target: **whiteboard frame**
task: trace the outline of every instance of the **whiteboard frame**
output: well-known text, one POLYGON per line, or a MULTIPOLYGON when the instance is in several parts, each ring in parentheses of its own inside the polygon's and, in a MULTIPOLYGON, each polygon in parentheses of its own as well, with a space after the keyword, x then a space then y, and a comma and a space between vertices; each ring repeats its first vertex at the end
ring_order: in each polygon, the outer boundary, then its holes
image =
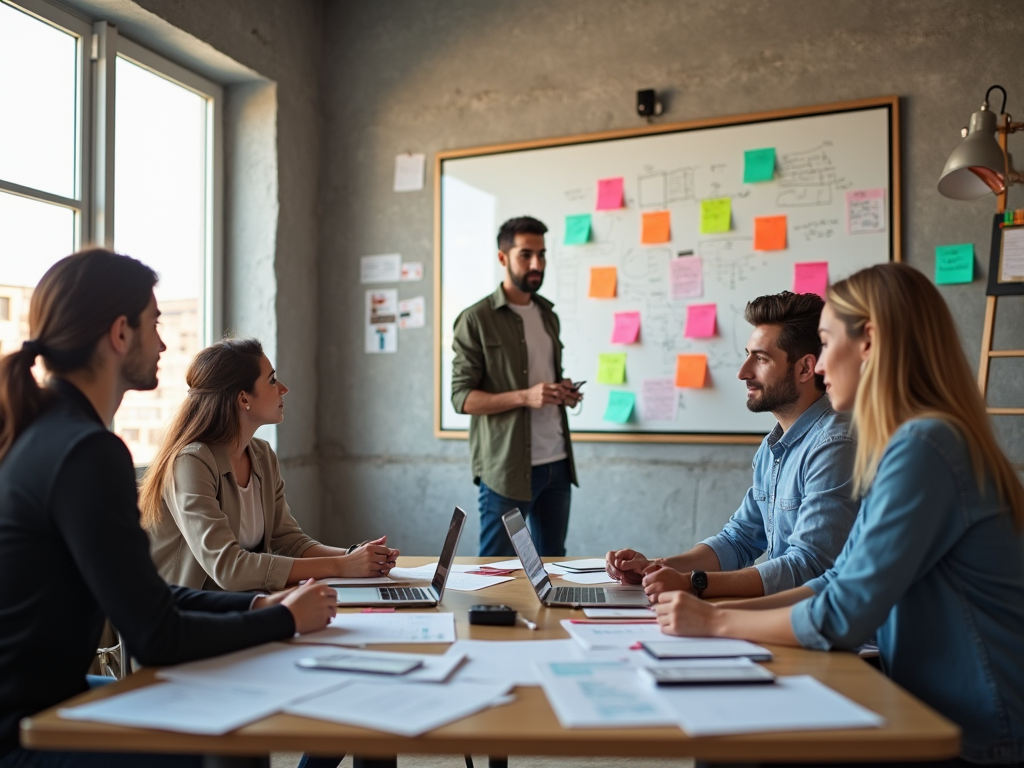
MULTIPOLYGON (((468 430, 442 429, 442 350, 441 346, 442 266, 441 233, 442 209, 441 184, 443 165, 446 160, 527 150, 615 140, 662 134, 881 108, 889 110, 889 187, 888 204, 890 261, 901 262, 902 256, 899 95, 881 97, 699 120, 546 139, 542 139, 438 152, 435 156, 434 171, 434 263, 433 267, 434 365, 434 395, 433 412, 434 434, 436 438, 468 440, 468 430)), ((764 434, 732 434, 653 432, 601 432, 572 430, 571 440, 585 442, 687 443, 694 444, 758 444, 764 439, 764 434)))

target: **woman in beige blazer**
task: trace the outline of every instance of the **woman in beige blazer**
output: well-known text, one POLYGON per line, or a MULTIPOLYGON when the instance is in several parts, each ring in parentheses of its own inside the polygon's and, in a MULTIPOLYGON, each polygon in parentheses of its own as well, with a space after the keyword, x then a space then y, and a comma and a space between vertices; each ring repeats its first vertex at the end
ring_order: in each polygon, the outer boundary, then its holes
POLYGON ((142 522, 150 536, 152 556, 162 577, 170 583, 201 589, 278 591, 308 578, 383 576, 390 571, 399 552, 386 546, 386 537, 344 549, 322 545, 304 533, 290 513, 276 455, 267 442, 253 437, 259 426, 281 423, 284 413, 283 397, 287 392, 256 339, 226 339, 199 352, 185 375, 190 391, 171 424, 139 491, 142 522))

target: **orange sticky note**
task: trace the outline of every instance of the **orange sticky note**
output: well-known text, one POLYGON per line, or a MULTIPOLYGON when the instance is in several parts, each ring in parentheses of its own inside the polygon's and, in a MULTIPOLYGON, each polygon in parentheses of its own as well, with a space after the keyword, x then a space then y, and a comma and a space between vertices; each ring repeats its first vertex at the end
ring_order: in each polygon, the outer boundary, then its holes
POLYGON ((644 244, 655 244, 669 242, 670 238, 670 211, 656 211, 642 214, 642 237, 641 242, 644 244))
POLYGON ((759 251, 785 250, 787 245, 787 219, 786 215, 755 217, 754 249, 759 251))
POLYGON ((592 267, 590 271, 590 278, 588 298, 615 298, 616 294, 616 290, 617 272, 616 267, 592 267))
POLYGON ((704 388, 707 369, 707 358, 705 354, 679 354, 677 358, 675 384, 676 388, 704 388))

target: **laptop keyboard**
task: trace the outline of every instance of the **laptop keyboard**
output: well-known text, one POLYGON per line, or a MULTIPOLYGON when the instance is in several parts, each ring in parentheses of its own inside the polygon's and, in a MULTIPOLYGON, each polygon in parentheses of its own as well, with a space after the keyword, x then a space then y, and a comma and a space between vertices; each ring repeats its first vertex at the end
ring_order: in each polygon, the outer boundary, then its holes
POLYGON ((555 587, 552 600, 556 602, 589 603, 602 603, 606 602, 605 592, 603 588, 583 587, 555 587))
POLYGON ((411 600, 422 600, 427 601, 432 600, 432 596, 424 590, 420 588, 379 588, 379 595, 384 600, 406 601, 411 600))

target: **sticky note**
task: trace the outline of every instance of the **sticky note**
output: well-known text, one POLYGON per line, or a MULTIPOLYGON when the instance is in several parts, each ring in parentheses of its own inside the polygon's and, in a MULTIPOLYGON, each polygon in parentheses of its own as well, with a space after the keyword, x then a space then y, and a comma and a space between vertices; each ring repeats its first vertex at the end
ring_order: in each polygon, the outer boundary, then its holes
POLYGON ((641 242, 644 244, 653 244, 669 242, 670 238, 670 211, 656 211, 642 214, 642 233, 641 242))
POLYGON ((716 327, 716 304, 690 304, 687 308, 687 317, 684 336, 688 338, 706 338, 714 336, 716 327))
POLYGON ((974 248, 972 243, 938 246, 935 250, 935 283, 940 284, 953 284, 970 283, 974 278, 974 248))
POLYGON ((607 384, 612 385, 623 384, 625 380, 626 353, 599 353, 599 359, 597 380, 599 384, 607 384))
POLYGON ((677 417, 678 403, 678 396, 673 380, 669 378, 643 379, 641 395, 641 418, 646 421, 675 421, 677 417))
POLYGON ((815 293, 825 299, 828 283, 828 262, 806 262, 794 264, 794 278, 793 289, 794 293, 815 293))
POLYGON ((632 344, 636 342, 639 334, 641 321, 639 312, 623 312, 614 314, 614 325, 611 343, 615 344, 632 344))
POLYGON ((776 155, 776 148, 763 148, 761 149, 747 150, 744 154, 744 170, 743 183, 755 183, 773 180, 776 155))
POLYGON ((731 197, 701 200, 701 215, 700 230, 701 234, 708 234, 728 232, 731 228, 731 197))
POLYGON ((565 235, 564 244, 571 245, 585 244, 589 241, 591 228, 591 214, 579 214, 565 216, 565 235))
POLYGON ((754 217, 754 249, 758 251, 765 251, 784 250, 787 245, 787 217, 783 215, 768 216, 754 217))
POLYGON ((623 424, 629 421, 631 415, 635 404, 635 395, 633 392, 613 390, 609 392, 609 398, 607 407, 604 416, 604 420, 616 423, 623 424))
POLYGON ((616 295, 616 282, 617 274, 616 267, 591 267, 588 298, 614 298, 616 295))
POLYGON ((699 297, 703 296, 702 261, 698 255, 673 259, 669 263, 671 296, 674 300, 699 297))
POLYGON ((623 208, 623 195, 624 181, 622 177, 610 178, 598 180, 598 193, 596 210, 613 210, 623 208))
POLYGON ((702 388, 705 384, 707 369, 707 358, 705 354, 679 354, 677 358, 675 384, 676 388, 702 388))

